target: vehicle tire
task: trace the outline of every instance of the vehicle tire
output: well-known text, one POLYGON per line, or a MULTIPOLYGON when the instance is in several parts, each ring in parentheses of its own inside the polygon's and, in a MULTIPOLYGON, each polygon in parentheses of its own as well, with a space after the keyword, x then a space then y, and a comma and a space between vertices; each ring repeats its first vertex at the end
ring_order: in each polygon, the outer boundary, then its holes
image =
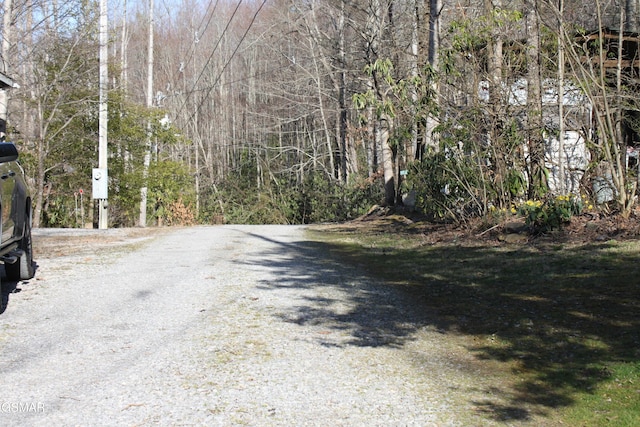
POLYGON ((35 271, 33 263, 33 254, 31 230, 31 216, 29 212, 26 217, 23 236, 18 247, 23 253, 14 264, 9 264, 5 263, 5 270, 8 281, 12 281, 27 280, 33 278, 35 271))
POLYGON ((4 313, 8 304, 8 300, 9 296, 7 291, 6 293, 5 290, 4 286, 5 285, 1 286, 2 291, 0 294, 0 314, 4 313))

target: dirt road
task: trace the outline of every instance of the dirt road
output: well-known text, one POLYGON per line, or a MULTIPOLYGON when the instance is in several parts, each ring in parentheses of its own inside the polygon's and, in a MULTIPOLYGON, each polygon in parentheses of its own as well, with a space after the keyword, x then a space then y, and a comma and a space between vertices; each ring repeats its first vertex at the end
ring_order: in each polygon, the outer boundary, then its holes
POLYGON ((34 230, 37 270, 35 279, 17 284, 0 319, 0 425, 65 426, 201 425, 304 426, 399 426, 494 425, 476 406, 492 394, 490 366, 477 362, 435 329, 415 328, 409 301, 376 281, 326 258, 306 237, 303 226, 226 226, 154 230, 34 230))

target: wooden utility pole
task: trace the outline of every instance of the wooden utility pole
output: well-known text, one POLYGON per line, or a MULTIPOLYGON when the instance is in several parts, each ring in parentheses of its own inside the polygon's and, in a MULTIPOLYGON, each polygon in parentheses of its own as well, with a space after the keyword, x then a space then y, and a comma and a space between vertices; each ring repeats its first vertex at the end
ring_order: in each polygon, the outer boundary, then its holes
MULTIPOLYGON (((99 60, 99 156, 99 165, 100 173, 94 173, 93 180, 104 180, 103 185, 108 189, 107 140, 107 124, 108 120, 107 99, 108 71, 108 29, 107 6, 107 0, 100 0, 99 41, 100 45, 99 60)), ((108 228, 108 211, 107 190, 100 195, 99 202, 99 210, 98 229, 104 229, 108 228)))
MULTIPOLYGON (((148 56, 147 69, 148 67, 147 90, 147 97, 146 102, 149 109, 153 106, 153 63, 154 59, 153 55, 154 41, 154 0, 149 0, 149 21, 148 56)), ((147 183, 151 157, 151 123, 148 124, 146 148, 143 169, 143 186, 140 191, 141 195, 139 218, 139 223, 140 227, 146 227, 147 207, 147 196, 148 188, 147 183)))

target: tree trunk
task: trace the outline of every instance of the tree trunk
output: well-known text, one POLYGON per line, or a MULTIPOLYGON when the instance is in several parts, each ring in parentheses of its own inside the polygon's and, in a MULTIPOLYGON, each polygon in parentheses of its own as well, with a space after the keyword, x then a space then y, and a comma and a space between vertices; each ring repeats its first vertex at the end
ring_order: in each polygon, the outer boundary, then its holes
POLYGON ((394 160, 394 154, 389 142, 390 131, 389 126, 390 121, 385 118, 381 118, 376 127, 376 138, 377 144, 381 149, 382 160, 384 179, 384 190, 385 197, 384 204, 387 206, 393 206, 396 201, 396 186, 394 160))
POLYGON ((120 83, 122 92, 126 98, 128 87, 128 60, 127 53, 128 37, 127 14, 127 0, 123 0, 123 14, 121 23, 122 27, 121 32, 121 53, 120 51, 121 59, 121 75, 120 77, 121 81, 120 83))
MULTIPOLYGON (((410 50, 411 54, 408 59, 410 76, 415 80, 419 75, 418 69, 419 59, 419 35, 420 15, 419 0, 413 0, 413 12, 411 16, 412 20, 411 25, 411 37, 410 50)), ((419 145, 418 140, 418 134, 419 130, 418 123, 414 120, 411 127, 411 138, 406 150, 406 157, 408 161, 414 160, 419 157, 417 155, 419 145)), ((416 106, 418 101, 417 90, 413 85, 410 89, 411 104, 410 109, 411 115, 417 119, 416 106)))
MULTIPOLYGON (((0 72, 7 74, 9 73, 7 58, 11 57, 9 51, 11 46, 12 28, 13 27, 12 20, 13 13, 12 0, 5 0, 4 2, 2 38, 1 48, 2 62, 0 72)), ((8 109, 8 89, 0 89, 0 140, 4 140, 6 135, 6 125, 8 109)))
MULTIPOLYGON (((442 0, 429 0, 429 27, 428 62, 429 66, 435 71, 438 71, 439 62, 438 52, 440 47, 440 11, 442 8, 442 0)), ((431 148, 437 151, 439 145, 435 131, 439 121, 437 117, 429 113, 426 120, 426 146, 431 148)), ((439 90, 436 81, 431 83, 433 86, 433 93, 438 94, 439 90)))
POLYGON ((46 173, 47 173, 45 161, 46 156, 49 151, 49 143, 46 134, 44 120, 44 107, 39 98, 36 102, 35 114, 37 118, 36 132, 33 136, 36 143, 36 159, 35 194, 33 218, 33 226, 37 228, 41 226, 46 198, 45 192, 46 186, 46 173))
POLYGON ((622 133, 622 125, 624 118, 623 87, 623 72, 622 68, 623 54, 623 42, 625 23, 629 21, 629 18, 625 19, 625 14, 621 12, 618 31, 619 33, 617 56, 616 78, 615 105, 616 118, 615 119, 615 133, 614 148, 618 148, 618 144, 620 145, 619 150, 615 151, 615 159, 616 165, 615 172, 618 176, 619 185, 618 186, 618 202, 624 217, 628 217, 631 212, 637 188, 637 180, 631 181, 627 178, 626 162, 627 148, 622 133))
POLYGON ((564 148, 565 136, 564 97, 565 85, 565 60, 564 37, 564 21, 563 17, 564 11, 564 0, 559 0, 558 9, 558 29, 559 33, 558 42, 558 62, 557 66, 558 76, 558 83, 557 87, 558 95, 558 116, 559 120, 558 143, 558 159, 557 157, 559 176, 559 190, 562 195, 567 194, 567 179, 566 175, 567 159, 565 155, 565 146, 564 148))
MULTIPOLYGON (((496 144, 499 139, 499 129, 504 116, 500 96, 502 89, 502 85, 503 43, 501 35, 494 32, 493 36, 493 40, 489 40, 487 47, 487 63, 489 102, 489 114, 490 118, 489 135, 489 139, 492 144, 496 144)), ((494 7, 501 7, 501 0, 496 1, 496 5, 489 0, 485 0, 485 14, 491 17, 494 12, 494 7)))
POLYGON ((530 199, 541 199, 547 191, 547 183, 545 169, 545 149, 543 135, 543 125, 541 91, 540 46, 540 37, 537 0, 526 0, 525 5, 525 16, 527 28, 527 57, 528 77, 527 100, 528 133, 529 155, 529 166, 530 170, 528 195, 530 199))
POLYGON ((347 129, 348 107, 346 97, 347 86, 345 69, 346 69, 345 29, 345 0, 342 0, 340 4, 340 13, 338 21, 340 69, 338 71, 338 126, 338 137, 339 155, 338 159, 339 167, 339 179, 344 182, 348 182, 348 171, 347 164, 349 156, 347 150, 347 129))
POLYGON ((626 0, 625 5, 625 14, 626 18, 624 27, 625 31, 632 32, 638 32, 640 28, 640 0, 626 0))

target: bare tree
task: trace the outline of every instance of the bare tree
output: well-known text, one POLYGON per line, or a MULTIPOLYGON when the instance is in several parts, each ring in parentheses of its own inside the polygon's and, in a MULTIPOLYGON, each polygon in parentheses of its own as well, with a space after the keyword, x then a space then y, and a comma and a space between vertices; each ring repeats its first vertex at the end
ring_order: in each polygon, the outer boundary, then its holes
POLYGON ((526 47, 527 65, 527 125, 529 160, 529 199, 539 199, 547 192, 547 186, 545 170, 545 143, 543 138, 542 99, 541 93, 542 87, 540 49, 540 29, 537 0, 526 0, 524 4, 524 17, 526 23, 527 43, 526 47))
POLYGON ((19 27, 22 33, 16 39, 18 44, 15 48, 16 71, 21 73, 16 77, 22 87, 15 92, 15 100, 12 104, 14 117, 25 117, 25 120, 13 122, 13 126, 18 132, 13 135, 24 145, 23 154, 31 153, 33 162, 28 162, 33 177, 34 227, 40 226, 50 195, 64 190, 56 187, 53 176, 66 176, 78 166, 73 156, 83 152, 83 136, 79 137, 77 133, 78 127, 91 113, 91 107, 97 99, 97 64, 87 60, 98 52, 95 34, 97 10, 68 4, 63 7, 47 4, 28 3, 22 16, 26 18, 19 27), (34 23, 31 12, 35 9, 44 19, 34 23), (52 24, 58 22, 59 30, 52 24), (76 31, 70 34, 69 27, 76 31))
MULTIPOLYGON (((564 46, 571 69, 571 76, 588 99, 592 109, 593 125, 593 132, 585 135, 590 141, 594 149, 594 166, 593 175, 596 198, 601 200, 614 199, 616 208, 624 215, 629 215, 633 206, 637 188, 637 181, 631 179, 626 168, 626 145, 621 128, 624 118, 624 111, 640 111, 634 89, 634 62, 638 59, 625 59, 625 26, 626 18, 624 9, 616 9, 618 20, 616 29, 606 29, 604 23, 607 16, 610 12, 603 3, 597 0, 595 6, 597 21, 596 31, 576 35, 570 31, 563 31, 564 39, 564 46)), ((637 42, 637 38, 633 37, 629 40, 637 42)))

